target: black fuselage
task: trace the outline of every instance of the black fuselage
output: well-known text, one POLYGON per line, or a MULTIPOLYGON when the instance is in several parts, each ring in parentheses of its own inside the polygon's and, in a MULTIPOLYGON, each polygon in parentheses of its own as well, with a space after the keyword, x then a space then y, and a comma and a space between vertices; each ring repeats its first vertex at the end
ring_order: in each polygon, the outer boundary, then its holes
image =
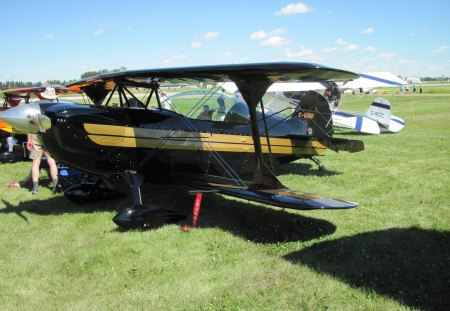
MULTIPOLYGON (((189 119, 172 111, 155 109, 96 107, 69 103, 41 104, 42 113, 51 119, 52 127, 40 136, 45 148, 58 160, 72 167, 101 176, 111 176, 127 170, 135 170, 147 177, 147 181, 159 181, 189 175, 230 177, 230 169, 242 178, 248 178, 254 171, 256 163, 250 125, 189 119)), ((270 135, 270 147, 272 155, 270 160, 266 142, 263 121, 259 122, 263 142, 265 159, 275 167, 302 157, 310 157, 322 152, 324 148, 317 141, 306 135, 308 125, 308 121, 297 117, 284 120, 278 117, 269 117, 267 123, 270 135)))

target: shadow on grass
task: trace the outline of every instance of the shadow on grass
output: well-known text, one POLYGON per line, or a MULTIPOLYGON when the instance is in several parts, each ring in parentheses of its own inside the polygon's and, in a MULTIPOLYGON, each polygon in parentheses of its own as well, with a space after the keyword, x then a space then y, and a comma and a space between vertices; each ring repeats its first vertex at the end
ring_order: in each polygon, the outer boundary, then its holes
POLYGON ((354 130, 353 131, 349 130, 350 131, 335 131, 335 136, 342 138, 346 136, 359 136, 363 137, 367 136, 368 137, 373 136, 378 134, 375 134, 365 133, 354 130))
POLYGON ((394 229, 365 233, 332 241, 320 242, 306 249, 286 255, 285 259, 298 264, 304 264, 321 273, 325 272, 345 281, 352 286, 366 289, 392 298, 413 308, 436 310, 446 310, 450 304, 450 233, 412 227, 404 229, 394 229))
MULTIPOLYGON (((285 211, 243 201, 226 198, 220 195, 212 194, 205 194, 197 227, 202 228, 220 228, 251 241, 258 243, 275 243, 291 241, 305 241, 331 234, 337 229, 334 225, 327 221, 306 217, 285 211)), ((28 222, 25 212, 41 215, 60 215, 68 213, 90 213, 102 211, 111 212, 118 212, 131 205, 132 200, 130 196, 113 200, 100 201, 82 205, 71 202, 63 196, 59 195, 46 200, 36 200, 32 199, 15 204, 2 200, 6 208, 0 209, 1 214, 14 213, 28 222)), ((155 204, 167 208, 175 210, 188 215, 187 220, 178 224, 191 224, 191 216, 194 197, 187 194, 187 190, 183 187, 166 186, 144 185, 142 189, 143 202, 155 204)), ((117 232, 126 232, 118 229, 117 232)))
POLYGON ((303 216, 285 211, 279 208, 272 208, 265 206, 227 198, 219 195, 209 195, 203 202, 199 220, 198 227, 202 228, 215 227, 223 229, 256 243, 275 243, 295 241, 306 241, 334 233, 336 229, 335 225, 327 221, 303 216))
MULTIPOLYGON (((320 176, 318 177, 326 176, 331 176, 338 175, 342 174, 339 172, 328 170, 319 170, 316 164, 309 163, 295 162, 291 162, 293 163, 286 164, 277 168, 276 171, 276 175, 284 175, 291 174, 295 175, 312 176, 320 176)), ((326 166, 326 162, 323 162, 322 165, 326 166)))
POLYGON ((14 213, 25 219, 22 212, 27 212, 40 215, 60 215, 68 213, 90 213, 102 211, 111 211, 118 210, 122 207, 118 204, 118 200, 101 201, 88 204, 76 204, 68 200, 62 196, 56 196, 46 200, 37 200, 24 201, 14 204, 3 199, 0 199, 6 208, 0 209, 0 213, 5 214, 14 213))

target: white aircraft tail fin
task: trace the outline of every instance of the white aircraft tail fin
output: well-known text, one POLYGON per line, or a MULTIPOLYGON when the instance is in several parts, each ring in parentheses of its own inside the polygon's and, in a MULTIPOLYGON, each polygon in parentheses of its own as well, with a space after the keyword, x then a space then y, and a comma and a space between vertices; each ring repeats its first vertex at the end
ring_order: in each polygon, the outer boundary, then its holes
POLYGON ((380 97, 377 97, 372 103, 365 114, 365 116, 377 122, 383 126, 387 128, 389 128, 390 120, 391 116, 390 103, 389 101, 380 97))

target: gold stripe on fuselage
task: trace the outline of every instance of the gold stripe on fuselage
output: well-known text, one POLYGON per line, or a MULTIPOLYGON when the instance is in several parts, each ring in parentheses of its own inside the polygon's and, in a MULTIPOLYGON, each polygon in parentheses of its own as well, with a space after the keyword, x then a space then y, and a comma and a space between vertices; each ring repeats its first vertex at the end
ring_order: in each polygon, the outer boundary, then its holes
MULTIPOLYGON (((138 128, 85 123, 84 126, 89 138, 95 143, 104 146, 139 148, 154 148, 159 147, 163 149, 190 150, 214 150, 220 152, 254 152, 254 146, 252 137, 248 135, 191 132, 179 130, 169 130, 138 128)), ((298 140, 287 138, 270 138, 270 144, 272 153, 279 154, 290 154, 313 155, 322 154, 326 149, 325 145, 316 140, 298 140)), ((269 152, 266 137, 261 137, 262 150, 264 154, 269 152)))

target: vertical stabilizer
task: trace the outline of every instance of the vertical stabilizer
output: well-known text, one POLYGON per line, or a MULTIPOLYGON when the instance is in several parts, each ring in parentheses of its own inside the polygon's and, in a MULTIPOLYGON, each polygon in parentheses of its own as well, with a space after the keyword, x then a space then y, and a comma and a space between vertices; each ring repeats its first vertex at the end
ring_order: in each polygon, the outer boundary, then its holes
POLYGON ((373 120, 377 122, 381 125, 387 128, 389 128, 390 120, 391 116, 390 103, 389 101, 383 98, 379 97, 377 97, 372 103, 370 107, 368 109, 365 115, 368 118, 373 120))

